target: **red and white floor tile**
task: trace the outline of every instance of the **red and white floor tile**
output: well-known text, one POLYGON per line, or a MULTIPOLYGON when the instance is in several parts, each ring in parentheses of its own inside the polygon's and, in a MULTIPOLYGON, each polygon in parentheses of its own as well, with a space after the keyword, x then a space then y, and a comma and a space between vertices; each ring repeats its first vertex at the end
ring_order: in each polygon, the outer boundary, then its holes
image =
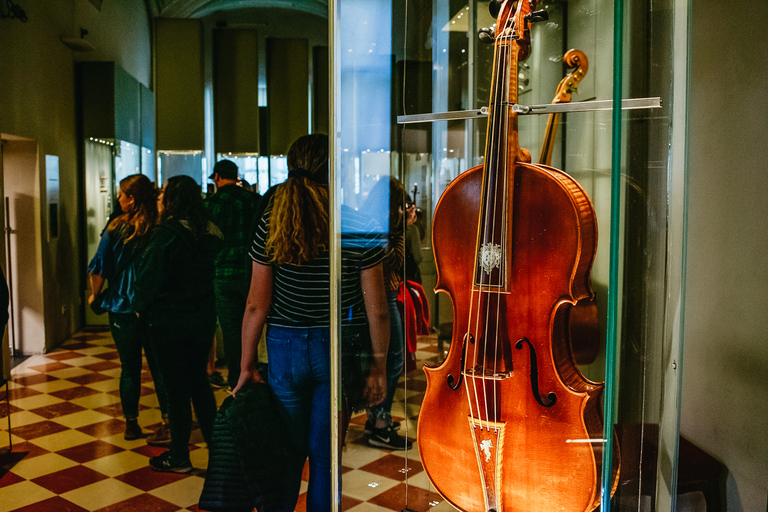
MULTIPOLYGON (((148 446, 144 440, 126 441, 118 391, 120 369, 118 356, 109 332, 87 330, 78 333, 53 352, 29 358, 13 370, 9 388, 10 406, 6 405, 4 386, 0 395, 0 512, 67 511, 98 511, 102 512, 139 511, 165 512, 196 511, 207 465, 208 452, 198 429, 193 432, 190 457, 195 471, 188 475, 157 473, 150 469, 147 460, 165 449, 148 446), (12 449, 9 453, 8 416, 10 412, 12 449)), ((365 415, 353 417, 342 459, 342 509, 354 512, 402 510, 406 507, 419 512, 453 510, 431 487, 419 461, 415 435, 419 407, 425 388, 421 362, 435 359, 437 352, 435 336, 420 340, 416 368, 402 379, 392 415, 402 423, 400 433, 415 441, 413 448, 407 452, 376 449, 366 445, 363 429, 365 415)), ((139 420, 146 431, 154 430, 160 422, 160 414, 150 374, 145 366, 139 420)), ((219 403, 227 396, 226 390, 216 390, 219 403)), ((302 494, 296 509, 303 511, 306 496, 302 494)))

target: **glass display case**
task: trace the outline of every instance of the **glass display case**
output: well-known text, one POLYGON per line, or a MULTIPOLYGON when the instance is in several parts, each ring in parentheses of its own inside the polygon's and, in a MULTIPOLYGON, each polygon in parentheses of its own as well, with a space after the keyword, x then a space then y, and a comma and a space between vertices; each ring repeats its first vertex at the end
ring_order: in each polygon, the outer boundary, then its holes
MULTIPOLYGON (((90 137, 84 141, 85 213, 86 258, 89 262, 96 253, 102 234, 116 205, 120 181, 129 175, 141 173, 147 175, 152 181, 156 182, 154 163, 154 156, 152 150, 121 140, 90 137)), ((95 315, 89 308, 85 308, 87 325, 99 325, 107 322, 106 315, 95 315)), ((91 292, 87 285, 84 290, 86 299, 91 292)))
POLYGON ((270 156, 268 161, 269 167, 269 186, 275 185, 284 182, 288 175, 287 158, 283 155, 279 155, 277 156, 270 156))
POLYGON ((227 154, 217 153, 217 161, 227 159, 233 161, 238 167, 240 177, 251 186, 253 190, 261 194, 265 193, 267 189, 271 186, 270 174, 269 158, 261 156, 257 153, 225 153, 227 154))
POLYGON ((153 182, 157 184, 158 183, 158 179, 156 171, 156 164, 155 166, 156 157, 153 150, 146 147, 142 147, 140 153, 141 151, 141 173, 147 176, 153 182))
MULTIPOLYGON (((617 3, 608 0, 507 2, 408 0, 336 0, 329 3, 331 23, 332 105, 331 217, 339 220, 348 208, 372 214, 391 247, 397 238, 408 242, 401 286, 389 296, 403 321, 401 331, 391 335, 389 376, 396 384, 382 424, 370 410, 352 411, 349 427, 345 428, 346 329, 340 308, 332 325, 332 353, 337 441, 345 446, 334 461, 336 505, 365 502, 397 510, 676 510, 685 215, 685 92, 687 85, 687 3, 677 1, 617 3), (404 189, 399 213, 376 196, 393 177, 404 189)), ((339 303, 344 222, 336 221, 331 256, 332 306, 339 303)))
MULTIPOLYGON (((88 263, 96 253, 101 239, 101 234, 106 226, 116 200, 116 196, 113 192, 116 183, 113 176, 114 159, 113 155, 114 141, 90 138, 84 142, 85 208, 86 255, 88 263)), ((90 308, 86 308, 86 325, 98 325, 107 323, 106 315, 94 315, 90 308)), ((91 290, 86 286, 84 290, 86 303, 91 290)))
POLYGON ((208 175, 204 152, 202 151, 165 151, 157 150, 157 174, 159 183, 164 183, 171 177, 179 175, 186 175, 191 177, 200 185, 207 183, 208 175))
POLYGON ((139 146, 125 141, 119 141, 114 147, 115 157, 115 178, 117 186, 119 186, 120 181, 129 175, 142 173, 142 155, 139 146))

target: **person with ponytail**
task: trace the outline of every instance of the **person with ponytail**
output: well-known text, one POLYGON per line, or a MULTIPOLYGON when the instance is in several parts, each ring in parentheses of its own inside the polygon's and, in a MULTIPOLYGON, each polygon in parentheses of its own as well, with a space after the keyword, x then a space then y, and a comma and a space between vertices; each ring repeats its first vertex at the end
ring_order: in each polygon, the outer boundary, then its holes
POLYGON ((134 309, 148 322, 150 343, 155 351, 165 380, 168 394, 171 441, 169 450, 149 460, 151 469, 162 472, 187 473, 193 470, 188 449, 192 428, 191 402, 204 440, 210 445, 217 407, 206 369, 216 327, 216 318, 214 302, 214 259, 222 243, 220 230, 210 222, 203 201, 200 186, 190 176, 180 175, 169 178, 162 192, 160 222, 153 232, 147 248, 137 265, 136 291, 133 301, 134 309))
MULTIPOLYGON (((167 396, 162 375, 158 370, 155 355, 148 343, 147 325, 137 318, 131 302, 135 292, 135 261, 145 248, 158 217, 155 189, 150 179, 140 173, 123 178, 119 185, 118 202, 122 212, 111 220, 104 231, 97 252, 88 266, 92 293, 88 300, 89 304, 96 303, 108 312, 110 329, 120 358, 121 370, 119 389, 122 409, 126 424, 125 440, 133 440, 146 437, 138 423, 141 390, 142 348, 144 349, 156 389, 162 415, 167 419, 167 396), (106 281, 110 282, 108 288, 102 293, 106 281)), ((169 443, 169 434, 161 427, 149 440, 156 444, 169 443)))
MULTIPOLYGON (((328 136, 316 134, 304 136, 294 142, 287 155, 288 179, 277 188, 258 225, 250 255, 253 260, 251 281, 242 330, 243 347, 240 378, 232 393, 236 395, 247 383, 267 381, 277 397, 296 452, 295 460, 291 461, 282 506, 274 510, 293 511, 299 495, 302 469, 308 456, 310 469, 306 509, 311 512, 330 510, 332 496, 330 400, 330 285, 328 172, 328 136), (261 375, 257 368, 257 351, 260 337, 265 323, 268 358, 268 376, 261 375)), ((345 413, 381 402, 386 394, 386 357, 389 338, 389 317, 382 266, 384 254, 381 232, 370 220, 350 208, 341 207, 341 259, 342 355, 361 356, 361 351, 349 347, 366 347, 370 357, 358 368, 342 365, 345 413), (352 374, 360 377, 355 383, 352 374)))

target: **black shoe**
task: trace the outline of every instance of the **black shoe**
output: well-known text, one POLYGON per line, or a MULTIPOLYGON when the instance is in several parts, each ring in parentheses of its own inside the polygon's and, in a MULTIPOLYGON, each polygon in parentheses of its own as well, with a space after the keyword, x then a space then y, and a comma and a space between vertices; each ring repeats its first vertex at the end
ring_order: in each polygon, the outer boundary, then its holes
POLYGON ((149 463, 153 471, 163 472, 167 472, 185 474, 191 472, 193 468, 188 457, 184 460, 181 459, 177 460, 171 457, 170 451, 167 451, 158 456, 150 458, 149 463))
POLYGON ((138 419, 134 418, 125 420, 126 424, 124 439, 128 441, 133 440, 139 439, 147 437, 147 434, 144 433, 138 423, 138 419))
MULTIPOLYGON (((372 423, 368 420, 367 420, 364 427, 364 433, 367 437, 371 435, 373 430, 372 423)), ((394 422, 393 422, 390 428, 394 431, 396 432, 400 429, 401 423, 396 421, 394 422)))
POLYGON ((163 422, 154 434, 150 435, 147 439, 147 443, 148 445, 164 447, 169 447, 171 443, 171 438, 169 426, 166 422, 163 422))
POLYGON ((367 443, 369 446, 393 450, 409 450, 412 446, 412 442, 396 433, 396 431, 391 427, 387 428, 379 429, 374 428, 367 439, 367 443))

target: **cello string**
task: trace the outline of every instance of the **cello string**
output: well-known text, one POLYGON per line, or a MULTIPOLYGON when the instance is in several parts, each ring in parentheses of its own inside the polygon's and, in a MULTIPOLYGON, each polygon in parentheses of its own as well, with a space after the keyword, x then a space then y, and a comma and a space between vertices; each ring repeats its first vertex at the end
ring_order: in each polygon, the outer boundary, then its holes
MULTIPOLYGON (((498 90, 500 77, 498 73, 500 59, 503 51, 503 47, 497 47, 494 63, 494 81, 491 100, 493 104, 494 112, 490 123, 490 132, 487 138, 486 160, 485 165, 486 169, 484 186, 486 191, 483 199, 485 208, 481 215, 483 222, 481 229, 482 236, 480 240, 481 244, 487 244, 489 236, 488 229, 492 208, 491 199, 494 193, 494 182, 492 178, 496 171, 494 155, 498 153, 497 128, 499 117, 499 111, 498 90)), ((484 324, 483 320, 487 321, 487 298, 485 293, 486 279, 482 272, 488 272, 484 266, 479 274, 478 293, 478 305, 475 330, 478 335, 475 341, 473 380, 477 412, 481 430, 483 427, 481 410, 483 406, 478 395, 478 370, 480 375, 479 380, 483 394, 485 397, 484 365, 479 363, 480 347, 481 339, 483 344, 487 344, 487 325, 484 324)), ((487 422, 487 407, 484 414, 487 422)), ((482 256, 482 250, 478 257, 482 256)))
MULTIPOLYGON (((470 307, 468 313, 468 333, 478 333, 480 309, 475 302, 475 289, 474 282, 478 273, 481 244, 483 236, 482 210, 478 218, 476 253, 474 259, 474 269, 472 279, 473 283, 470 294, 470 307), (477 315, 472 314, 477 306, 477 315)), ((496 110, 494 100, 494 89, 495 85, 492 81, 492 86, 490 98, 489 129, 486 138, 485 158, 484 165, 486 173, 490 171, 489 155, 492 154, 492 134, 496 110)), ((472 371, 466 371, 465 390, 466 390, 470 416, 473 426, 475 422, 475 413, 473 407, 473 393, 474 395, 474 403, 479 416, 479 401, 472 371), (472 390, 470 390, 470 379, 472 383, 472 390)), ((477 345, 479 341, 475 339, 473 351, 474 357, 471 361, 469 357, 470 350, 469 341, 465 337, 464 346, 464 366, 463 371, 473 364, 472 361, 477 361, 477 345)), ((479 303, 482 296, 482 274, 480 274, 480 280, 477 292, 477 302, 479 303)), ((488 185, 484 180, 482 185, 483 197, 487 197, 488 185)), ((494 64, 498 56, 498 45, 494 49, 494 64)))
MULTIPOLYGON (((493 417, 496 424, 500 421, 498 409, 498 399, 497 395, 499 383, 495 379, 499 366, 498 360, 500 337, 500 323, 502 298, 501 294, 504 276, 508 273, 507 262, 508 258, 506 253, 507 245, 508 221, 511 212, 507 211, 508 206, 509 180, 509 160, 507 151, 504 151, 503 166, 503 177, 500 183, 503 187, 502 196, 502 207, 496 211, 501 211, 501 246, 504 250, 499 275, 498 292, 496 296, 496 327, 493 366, 492 372, 494 376, 493 385, 493 417)), ((512 72, 513 60, 513 53, 511 49, 511 43, 508 44, 504 66, 504 98, 508 104, 510 100, 510 79, 514 76, 512 72)), ((509 108, 505 104, 504 111, 504 131, 505 149, 509 143, 509 133, 510 129, 509 116, 509 108)))
MULTIPOLYGON (((499 114, 496 118, 497 132, 494 136, 496 147, 494 163, 493 192, 489 201, 488 223, 490 231, 490 244, 496 244, 501 241, 496 239, 499 210, 498 200, 500 180, 503 176, 504 170, 503 158, 504 138, 504 121, 505 113, 504 102, 507 76, 506 71, 506 65, 508 49, 504 44, 498 64, 499 76, 496 96, 499 114)), ((492 270, 489 276, 488 288, 484 312, 485 316, 482 377, 485 412, 486 427, 490 432, 490 422, 491 418, 488 408, 488 399, 494 400, 495 396, 488 393, 487 386, 488 381, 486 377, 488 373, 487 365, 489 354, 489 342, 491 337, 497 335, 497 329, 492 332, 490 328, 492 301, 498 302, 498 297, 493 292, 492 286, 499 284, 495 282, 492 270)), ((497 280, 500 273, 496 272, 497 280)))
MULTIPOLYGON (((496 170, 494 165, 498 159, 490 158, 498 152, 498 139, 499 131, 498 126, 502 110, 499 99, 499 82, 504 77, 499 75, 500 64, 503 60, 504 46, 497 45, 495 49, 494 70, 494 81, 491 96, 491 105, 492 111, 489 120, 489 132, 487 136, 487 142, 485 168, 484 198, 485 208, 481 215, 485 222, 479 225, 479 244, 488 242, 488 227, 492 205, 490 198, 495 196, 493 186, 494 180, 489 179, 496 170)), ((480 418, 479 424, 482 430, 481 402, 478 394, 476 372, 478 366, 480 338, 487 344, 487 338, 485 328, 483 332, 484 336, 480 336, 481 318, 485 318, 487 323, 487 310, 483 316, 483 309, 487 307, 487 300, 483 300, 485 292, 485 279, 481 271, 477 292, 478 297, 477 301, 478 305, 474 322, 474 331, 476 335, 474 351, 472 378, 475 405, 477 413, 480 418)), ((482 385, 485 392, 484 365, 480 367, 482 385)), ((479 275, 477 270, 480 253, 475 256, 475 276, 479 275)), ((486 420, 487 424, 487 402, 486 405, 486 420)))
MULTIPOLYGON (((506 303, 502 296, 502 288, 508 271, 507 264, 507 242, 509 214, 509 200, 508 202, 510 171, 508 153, 507 148, 509 144, 510 128, 509 108, 511 80, 515 78, 513 67, 516 54, 512 53, 511 43, 505 41, 504 48, 504 57, 501 63, 502 67, 502 84, 499 104, 502 105, 498 138, 499 144, 499 166, 495 185, 498 189, 494 195, 494 233, 496 233, 496 223, 500 224, 500 236, 498 241, 502 254, 495 284, 496 289, 492 296, 495 303, 495 317, 493 317, 495 330, 493 334, 493 358, 490 372, 491 398, 493 402, 493 415, 486 414, 488 421, 492 420, 496 423, 500 422, 498 407, 498 394, 500 382, 496 380, 499 368, 499 349, 501 330, 501 313, 502 303, 506 303)), ((507 19, 502 33, 508 33, 511 26, 511 17, 507 19)), ((490 431, 490 425, 487 421, 487 425, 490 431)), ((490 319, 490 308, 488 314, 490 319)))
MULTIPOLYGON (((486 413, 488 430, 490 430, 490 418, 495 423, 499 423, 498 398, 498 387, 500 383, 495 380, 499 369, 499 348, 501 329, 500 323, 502 302, 502 288, 507 270, 507 242, 508 204, 509 162, 506 149, 509 143, 509 110, 507 104, 509 100, 510 86, 510 80, 512 76, 512 51, 509 43, 504 43, 504 57, 501 64, 503 72, 500 102, 502 114, 499 120, 501 124, 498 137, 500 161, 495 186, 499 188, 494 195, 494 233, 496 233, 496 223, 500 222, 500 230, 499 245, 502 249, 502 255, 497 276, 496 289, 492 296, 496 307, 494 322, 495 331, 493 335, 493 364, 490 370, 490 385, 493 386, 491 394, 493 410, 493 416, 486 413)), ((505 33, 509 26, 509 17, 504 28, 505 33)), ((487 314, 490 319, 490 307, 487 314)))
MULTIPOLYGON (((498 368, 498 354, 500 334, 500 316, 502 300, 501 289, 506 270, 507 256, 506 252, 507 246, 506 240, 507 232, 507 196, 509 165, 506 149, 509 143, 509 117, 507 104, 509 100, 512 54, 510 44, 505 44, 505 56, 503 64, 503 82, 502 95, 504 107, 502 121, 503 125, 500 140, 504 141, 503 147, 506 151, 500 151, 501 161, 500 177, 497 181, 497 186, 501 187, 501 205, 496 204, 494 209, 496 217, 500 216, 501 232, 499 243, 502 248, 502 256, 496 284, 498 292, 493 296, 496 303, 493 364, 491 371, 492 380, 493 422, 499 423, 497 393, 499 384, 495 379, 498 368)), ((499 199, 498 190, 494 200, 499 199)), ((505 27, 505 32, 508 27, 509 19, 505 27)))
POLYGON ((496 144, 492 202, 489 202, 490 216, 490 231, 491 242, 499 246, 501 250, 500 264, 494 278, 492 274, 489 279, 485 312, 485 320, 482 375, 486 428, 490 431, 490 421, 498 422, 497 399, 497 383, 495 379, 498 354, 499 324, 501 301, 500 288, 503 283, 506 257, 506 245, 505 241, 506 215, 505 211, 506 197, 507 157, 506 159, 509 131, 507 109, 505 105, 509 91, 509 75, 511 55, 509 44, 505 43, 499 57, 498 68, 500 72, 496 96, 500 114, 496 118, 498 132, 493 136, 496 144), (491 337, 493 341, 493 360, 489 360, 491 337), (489 398, 492 402, 493 415, 489 414, 489 398), (490 315, 495 303, 495 316, 490 315), (493 332, 489 329, 492 320, 493 332), (490 369, 486 367, 492 361, 490 369), (487 388, 491 386, 490 394, 487 388))
MULTIPOLYGON (((503 159, 502 155, 506 146, 505 141, 504 119, 505 115, 504 102, 507 76, 506 69, 508 50, 507 45, 501 45, 499 55, 499 60, 497 64, 497 82, 495 94, 498 114, 495 118, 494 135, 494 150, 492 192, 488 199, 486 215, 486 225, 490 232, 486 235, 490 243, 496 245, 500 241, 496 239, 499 214, 498 198, 501 174, 503 176, 503 159)), ((486 429, 490 430, 489 398, 494 400, 496 395, 488 393, 488 369, 489 345, 491 338, 496 336, 498 331, 492 333, 490 328, 492 301, 498 302, 498 296, 494 292, 493 287, 499 285, 494 280, 493 269, 490 269, 484 305, 484 319, 483 358, 481 370, 481 380, 483 388, 483 402, 485 414, 486 429)), ((497 279, 501 272, 496 272, 497 279)))

